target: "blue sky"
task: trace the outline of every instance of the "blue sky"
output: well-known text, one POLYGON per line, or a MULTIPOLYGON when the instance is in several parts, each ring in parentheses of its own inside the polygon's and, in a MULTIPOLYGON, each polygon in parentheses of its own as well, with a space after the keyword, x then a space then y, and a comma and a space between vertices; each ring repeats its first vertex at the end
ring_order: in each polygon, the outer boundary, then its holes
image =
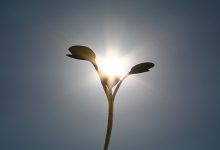
POLYGON ((115 115, 112 135, 109 149, 116 150, 162 150, 205 150, 209 149, 216 150, 220 149, 220 96, 219 92, 220 86, 220 45, 219 41, 220 37, 220 3, 216 1, 193 0, 189 1, 171 0, 166 1, 158 0, 113 1, 101 0, 87 1, 83 0, 75 1, 66 0, 60 1, 16 1, 0 1, 0 43, 1 47, 0 64, 0 149, 5 150, 70 150, 74 149, 87 150, 97 150, 102 149, 106 127, 107 115, 107 100, 93 68, 89 63, 71 59, 65 56, 70 46, 78 44, 85 45, 91 48, 98 54, 104 54, 108 45, 120 47, 120 54, 132 56, 128 68, 140 62, 149 61, 154 62, 155 66, 150 72, 130 77, 125 81, 119 90, 115 103, 115 115))

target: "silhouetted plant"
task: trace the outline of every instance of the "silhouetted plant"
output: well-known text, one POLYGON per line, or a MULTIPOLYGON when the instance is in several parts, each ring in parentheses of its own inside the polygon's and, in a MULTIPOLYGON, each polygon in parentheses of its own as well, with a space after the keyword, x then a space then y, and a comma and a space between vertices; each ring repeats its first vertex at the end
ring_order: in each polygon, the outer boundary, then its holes
POLYGON ((114 100, 118 90, 123 81, 130 75, 135 74, 146 72, 148 72, 150 68, 154 67, 154 64, 150 62, 141 63, 134 66, 131 69, 125 76, 121 78, 116 76, 112 77, 111 75, 111 77, 107 74, 99 70, 98 66, 96 62, 96 54, 89 48, 85 46, 75 45, 77 46, 71 46, 68 50, 72 53, 66 55, 69 56, 69 57, 77 59, 84 60, 91 62, 98 74, 102 85, 108 100, 108 119, 107 128, 104 146, 104 150, 108 150, 111 134, 113 122, 113 114, 114 100), (116 87, 114 91, 112 91, 112 89, 115 85, 116 87))

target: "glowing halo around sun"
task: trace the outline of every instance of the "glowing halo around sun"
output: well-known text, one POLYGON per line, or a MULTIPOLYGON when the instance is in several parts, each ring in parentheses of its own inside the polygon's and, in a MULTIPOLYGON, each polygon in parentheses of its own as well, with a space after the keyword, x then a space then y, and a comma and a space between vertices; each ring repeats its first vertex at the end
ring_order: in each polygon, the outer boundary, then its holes
POLYGON ((117 50, 107 50, 107 52, 105 56, 98 55, 97 60, 96 59, 99 68, 100 70, 101 71, 111 77, 112 76, 116 76, 121 78, 122 77, 127 74, 129 70, 128 69, 128 65, 129 59, 126 57, 121 56, 117 50))

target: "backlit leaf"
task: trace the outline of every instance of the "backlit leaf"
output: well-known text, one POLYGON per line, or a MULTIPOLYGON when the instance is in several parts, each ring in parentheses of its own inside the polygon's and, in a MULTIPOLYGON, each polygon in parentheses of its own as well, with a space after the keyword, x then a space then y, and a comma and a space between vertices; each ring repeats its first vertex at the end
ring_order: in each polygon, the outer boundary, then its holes
POLYGON ((96 56, 94 52, 89 48, 85 46, 75 45, 76 46, 71 46, 69 49, 69 50, 71 53, 72 54, 67 54, 68 57, 69 55, 69 57, 77 59, 91 61, 89 62, 95 63, 96 56))
POLYGON ((129 73, 130 74, 136 74, 146 72, 148 72, 150 68, 154 67, 154 64, 150 62, 144 62, 146 63, 141 63, 136 65, 132 67, 129 73))

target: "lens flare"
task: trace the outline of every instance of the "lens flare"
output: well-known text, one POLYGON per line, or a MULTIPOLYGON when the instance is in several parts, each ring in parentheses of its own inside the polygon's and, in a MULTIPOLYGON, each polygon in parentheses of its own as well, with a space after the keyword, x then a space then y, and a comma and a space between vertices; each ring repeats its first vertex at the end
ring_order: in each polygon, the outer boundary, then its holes
POLYGON ((125 75, 128 71, 127 66, 128 60, 129 59, 121 57, 117 51, 107 51, 107 52, 106 56, 102 56, 101 58, 101 56, 97 58, 97 63, 99 67, 100 70, 106 74, 110 76, 114 76, 121 77, 125 75))

